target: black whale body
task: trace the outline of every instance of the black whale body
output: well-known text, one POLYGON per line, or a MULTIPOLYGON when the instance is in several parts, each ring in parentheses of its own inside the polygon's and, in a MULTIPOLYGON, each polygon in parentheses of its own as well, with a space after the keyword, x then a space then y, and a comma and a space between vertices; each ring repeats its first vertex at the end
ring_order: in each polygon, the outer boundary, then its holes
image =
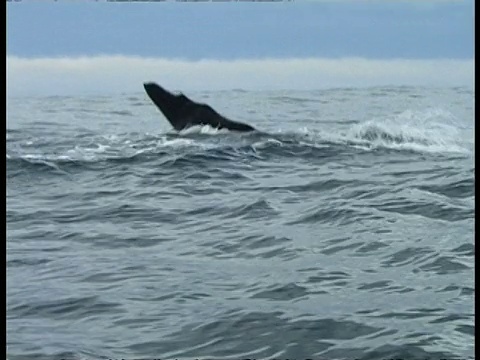
POLYGON ((214 128, 220 129, 224 128, 236 131, 246 132, 255 130, 252 126, 228 119, 218 113, 212 108, 206 104, 197 103, 191 100, 183 94, 173 94, 159 86, 157 83, 144 83, 145 91, 153 102, 160 110, 170 123, 175 130, 179 131, 195 125, 209 125, 214 128))

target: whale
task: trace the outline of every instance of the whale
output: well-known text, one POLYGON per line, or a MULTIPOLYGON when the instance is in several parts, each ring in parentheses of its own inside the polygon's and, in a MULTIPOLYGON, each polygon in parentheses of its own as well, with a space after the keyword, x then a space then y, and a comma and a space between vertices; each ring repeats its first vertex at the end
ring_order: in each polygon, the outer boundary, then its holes
POLYGON ((255 131, 256 129, 249 125, 231 120, 220 114, 207 104, 198 103, 190 99, 182 93, 174 94, 166 90, 154 82, 145 82, 143 85, 148 96, 169 122, 175 130, 180 131, 192 126, 201 125, 208 125, 217 129, 226 129, 234 131, 244 132, 255 131))

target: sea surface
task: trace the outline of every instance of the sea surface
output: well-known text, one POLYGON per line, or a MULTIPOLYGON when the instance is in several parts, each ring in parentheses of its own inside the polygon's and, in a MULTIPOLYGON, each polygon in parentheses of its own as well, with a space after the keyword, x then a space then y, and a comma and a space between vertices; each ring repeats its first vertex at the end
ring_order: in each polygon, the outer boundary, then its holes
POLYGON ((229 118, 251 124, 260 131, 244 134, 198 126, 176 134, 139 85, 137 93, 102 96, 8 98, 7 103, 6 147, 7 297, 7 359, 227 359, 350 359, 474 359, 474 93, 471 88, 386 87, 326 89, 315 91, 258 91, 186 92, 192 99, 207 103, 229 118))

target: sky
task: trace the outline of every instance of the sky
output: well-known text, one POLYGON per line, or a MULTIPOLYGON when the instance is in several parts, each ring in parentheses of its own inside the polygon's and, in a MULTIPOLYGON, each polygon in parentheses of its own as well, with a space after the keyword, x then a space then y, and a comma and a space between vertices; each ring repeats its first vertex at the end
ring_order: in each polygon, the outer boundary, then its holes
POLYGON ((473 0, 371 1, 348 0, 328 1, 286 1, 261 3, 252 1, 204 2, 179 2, 171 0, 160 3, 87 1, 79 2, 43 2, 7 1, 7 92, 11 94, 52 94, 92 92, 128 92, 140 88, 143 81, 156 81, 174 88, 210 90, 231 88, 260 89, 298 88, 303 89, 350 86, 403 85, 469 85, 473 84, 474 24, 473 0))

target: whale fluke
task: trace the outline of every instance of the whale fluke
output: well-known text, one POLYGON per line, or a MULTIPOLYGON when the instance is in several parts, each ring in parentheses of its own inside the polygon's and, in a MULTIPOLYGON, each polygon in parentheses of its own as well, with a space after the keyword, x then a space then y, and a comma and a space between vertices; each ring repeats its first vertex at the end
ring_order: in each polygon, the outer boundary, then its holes
POLYGON ((179 131, 195 125, 209 125, 214 128, 220 129, 224 128, 236 131, 246 132, 255 130, 252 126, 238 122, 233 121, 226 118, 218 113, 207 104, 196 103, 183 94, 174 95, 154 82, 144 83, 145 91, 153 102, 160 110, 170 123, 175 130, 179 131))

